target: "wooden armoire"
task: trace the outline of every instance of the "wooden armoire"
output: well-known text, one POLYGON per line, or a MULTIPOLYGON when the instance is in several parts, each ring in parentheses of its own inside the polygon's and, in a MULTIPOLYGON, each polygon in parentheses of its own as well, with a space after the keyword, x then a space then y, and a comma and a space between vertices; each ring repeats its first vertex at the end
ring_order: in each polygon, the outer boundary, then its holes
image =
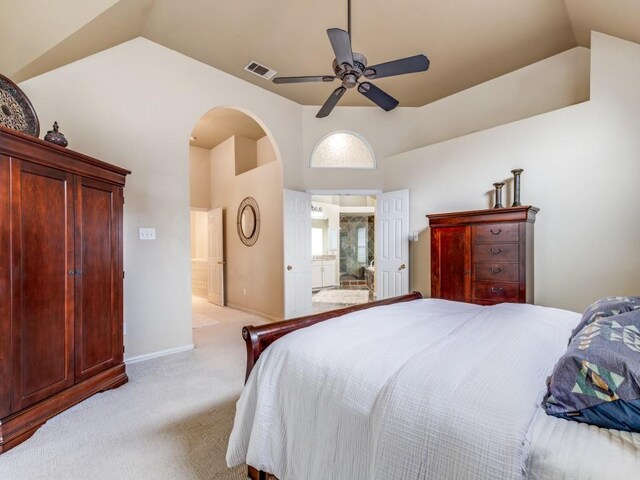
POLYGON ((28 438, 48 419, 97 392, 120 386, 127 381, 123 359, 123 272, 122 249, 123 188, 129 171, 15 131, 0 126, 0 453, 10 449, 28 438))
POLYGON ((487 305, 504 302, 521 303, 533 303, 533 284, 534 224, 538 208, 530 206, 514 207, 427 215, 431 232, 431 297, 487 305))

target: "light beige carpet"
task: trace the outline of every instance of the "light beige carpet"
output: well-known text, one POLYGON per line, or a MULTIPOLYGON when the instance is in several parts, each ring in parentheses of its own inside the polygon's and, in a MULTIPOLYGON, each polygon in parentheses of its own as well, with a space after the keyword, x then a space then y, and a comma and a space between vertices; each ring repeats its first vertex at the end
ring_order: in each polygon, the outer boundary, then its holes
POLYGON ((369 302, 369 291, 367 290, 325 289, 327 290, 322 290, 313 295, 312 302, 321 303, 346 304, 359 304, 369 302))
POLYGON ((195 350, 151 360, 128 366, 129 383, 117 389, 99 394, 50 420, 29 440, 0 456, 0 480, 238 480, 246 478, 244 468, 227 469, 225 462, 226 448, 235 410, 235 403, 243 384, 245 365, 245 349, 241 334, 242 325, 265 323, 258 316, 223 308, 217 325, 194 329, 195 350))
POLYGON ((206 326, 210 326, 220 324, 218 319, 220 311, 224 311, 224 307, 220 307, 211 303, 209 303, 207 299, 193 295, 192 298, 192 324, 193 328, 198 328, 206 326))

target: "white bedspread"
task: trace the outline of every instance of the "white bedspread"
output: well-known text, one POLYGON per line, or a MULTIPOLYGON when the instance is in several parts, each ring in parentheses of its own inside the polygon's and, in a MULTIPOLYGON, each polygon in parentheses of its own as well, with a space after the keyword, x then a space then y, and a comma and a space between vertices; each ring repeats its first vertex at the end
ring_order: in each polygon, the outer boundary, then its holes
POLYGON ((524 477, 526 435, 545 391, 545 381, 558 357, 564 352, 569 334, 580 315, 565 311, 528 305, 503 304, 491 307, 428 299, 357 312, 296 331, 275 342, 259 359, 237 404, 236 418, 227 453, 227 463, 231 466, 247 463, 277 476, 281 480, 307 480, 518 479, 524 477))
POLYGON ((527 480, 627 480, 640 479, 640 434, 601 428, 594 426, 565 420, 546 415, 543 409, 539 409, 528 434, 531 444, 527 464, 527 480))

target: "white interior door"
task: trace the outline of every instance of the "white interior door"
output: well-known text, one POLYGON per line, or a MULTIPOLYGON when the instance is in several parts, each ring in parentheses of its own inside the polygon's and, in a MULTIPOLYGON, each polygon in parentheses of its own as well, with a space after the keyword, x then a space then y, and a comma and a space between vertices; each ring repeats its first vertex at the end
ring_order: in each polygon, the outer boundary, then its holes
POLYGON ((285 303, 285 318, 293 318, 311 313, 312 278, 311 231, 311 195, 303 192, 284 190, 284 249, 285 303))
POLYGON ((221 207, 208 211, 208 250, 207 281, 207 294, 209 302, 213 303, 220 306, 224 306, 224 262, 223 210, 221 207))
POLYGON ((409 293, 409 191, 407 189, 379 194, 376 198, 376 227, 375 231, 376 241, 375 272, 376 296, 378 300, 409 293))

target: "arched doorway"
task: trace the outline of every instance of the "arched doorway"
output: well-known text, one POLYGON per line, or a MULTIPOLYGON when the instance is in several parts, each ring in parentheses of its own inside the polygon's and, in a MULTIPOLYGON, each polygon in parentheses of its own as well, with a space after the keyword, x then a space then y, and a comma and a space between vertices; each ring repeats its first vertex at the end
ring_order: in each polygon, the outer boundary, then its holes
MULTIPOLYGON (((282 164, 277 146, 262 123, 248 112, 230 107, 217 107, 204 114, 194 126, 189 144, 192 288, 194 302, 207 301, 271 318, 283 318, 282 257, 282 164), (253 221, 248 231, 248 217, 253 221)), ((196 311, 193 324, 205 319, 199 319, 196 311)))

